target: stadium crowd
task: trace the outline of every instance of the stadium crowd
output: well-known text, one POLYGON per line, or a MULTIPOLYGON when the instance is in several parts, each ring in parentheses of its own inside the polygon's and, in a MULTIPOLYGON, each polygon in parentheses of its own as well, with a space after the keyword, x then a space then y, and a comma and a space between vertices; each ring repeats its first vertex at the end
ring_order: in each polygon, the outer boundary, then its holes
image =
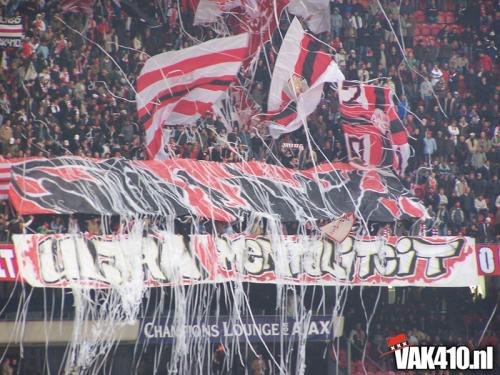
MULTIPOLYGON (((398 98, 398 113, 407 128, 413 152, 403 180, 406 186, 425 202, 432 217, 426 224, 427 234, 462 234, 474 236, 481 242, 499 242, 500 204, 498 173, 500 160, 500 135, 498 119, 498 63, 495 6, 494 1, 420 1, 416 0, 382 1, 383 10, 374 2, 354 1, 331 1, 331 32, 319 35, 349 80, 369 80, 381 85, 390 85, 398 98)), ((105 1, 82 2, 77 13, 64 8, 64 1, 35 1, 11 2, 2 9, 3 16, 23 15, 25 37, 20 48, 2 49, 0 71, 0 151, 6 159, 20 157, 74 155, 101 158, 120 157, 144 159, 143 133, 136 116, 133 85, 146 58, 163 51, 187 47, 197 40, 206 40, 216 36, 210 27, 193 26, 193 11, 188 7, 178 8, 176 1, 141 1, 141 10, 120 8, 119 2, 105 1)), ((346 147, 339 123, 338 102, 335 91, 327 88, 318 109, 310 116, 309 127, 317 147, 309 149, 304 131, 299 130, 273 142, 264 132, 265 126, 252 122, 227 124, 221 117, 208 112, 195 124, 171 127, 165 130, 168 151, 174 157, 219 161, 260 160, 275 163, 277 158, 285 167, 308 168, 318 161, 347 161, 346 147)), ((268 45, 257 64, 249 95, 258 111, 265 112, 270 78, 270 68, 278 50, 268 45)), ((32 231, 60 231, 69 225, 56 218, 45 225, 26 226, 27 219, 14 216, 6 202, 0 220, 0 240, 7 241, 10 234, 28 229, 32 231)), ((272 43, 279 48, 280 33, 275 32, 272 43)), ((279 28, 285 31, 288 23, 285 14, 279 28)))
MULTIPOLYGON (((331 0, 331 32, 318 36, 332 48, 328 49, 349 80, 371 81, 381 85, 390 85, 398 98, 398 113, 407 128, 413 150, 403 181, 426 205, 431 215, 423 230, 429 235, 470 235, 482 243, 500 243, 500 184, 499 180, 500 146, 498 72, 498 6, 493 0, 425 0, 381 1, 383 12, 376 1, 331 0)), ((210 27, 192 27, 194 14, 188 7, 179 9, 177 1, 141 1, 141 9, 123 9, 113 0, 82 2, 76 13, 63 8, 64 1, 0 1, 0 16, 23 16, 25 36, 21 48, 0 48, 0 153, 5 158, 72 155, 100 158, 118 157, 145 159, 142 128, 137 120, 133 86, 144 61, 150 56, 165 51, 187 47, 196 41, 213 38, 216 34, 210 27)), ((261 125, 251 122, 228 124, 209 111, 195 124, 167 128, 168 151, 174 157, 219 161, 263 160, 293 168, 310 168, 314 162, 347 160, 347 151, 339 123, 338 102, 335 91, 327 88, 319 107, 309 118, 309 128, 318 147, 309 150, 303 129, 272 142, 261 125)), ((368 337, 367 355, 377 363, 369 367, 370 373, 390 373, 391 364, 379 356, 385 349, 385 337, 405 331, 412 342, 477 346, 480 335, 485 334, 480 346, 498 344, 499 321, 498 314, 488 330, 483 332, 495 295, 484 301, 471 301, 467 289, 447 289, 444 294, 432 289, 405 288, 403 292, 410 294, 392 304, 383 304, 366 334, 361 306, 348 306, 348 315, 361 317, 345 330, 357 349, 364 347, 368 337)), ((8 202, 2 201, 0 209, 0 242, 9 242, 11 234, 26 231, 46 233, 72 231, 80 229, 99 231, 98 218, 55 217, 33 218, 16 216, 8 202)), ((260 112, 265 112, 270 79, 269 65, 273 64, 277 48, 267 48, 258 61, 249 95, 260 112)), ((362 351, 353 350, 354 374, 364 373, 360 366, 362 351)), ((389 229, 400 235, 407 234, 408 228, 397 226, 389 229)), ((275 32, 274 45, 279 48, 280 34, 275 32)), ((341 368, 345 368, 345 353, 340 353, 341 368)), ((286 30, 287 20, 279 28, 286 30)))

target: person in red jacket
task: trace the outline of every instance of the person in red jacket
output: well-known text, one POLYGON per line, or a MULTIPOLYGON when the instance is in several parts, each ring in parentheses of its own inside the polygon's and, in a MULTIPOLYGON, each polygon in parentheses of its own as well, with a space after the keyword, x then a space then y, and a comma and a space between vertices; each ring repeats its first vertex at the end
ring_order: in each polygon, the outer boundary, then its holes
POLYGON ((491 57, 483 53, 480 53, 480 57, 479 62, 480 66, 486 71, 488 72, 493 70, 493 63, 491 57))
POLYGON ((29 58, 33 55, 34 51, 34 47, 31 41, 31 39, 30 37, 26 37, 23 42, 22 45, 22 54, 24 58, 29 58))

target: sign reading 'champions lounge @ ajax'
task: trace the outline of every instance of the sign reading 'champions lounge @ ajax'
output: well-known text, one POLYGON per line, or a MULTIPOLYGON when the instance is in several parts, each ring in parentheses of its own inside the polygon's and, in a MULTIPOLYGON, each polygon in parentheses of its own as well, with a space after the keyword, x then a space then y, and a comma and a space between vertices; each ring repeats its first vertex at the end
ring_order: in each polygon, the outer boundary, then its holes
POLYGON ((343 317, 337 317, 333 320, 331 315, 312 316, 307 325, 290 318, 281 320, 279 316, 263 316, 243 317, 239 320, 227 316, 215 317, 210 317, 202 323, 195 322, 178 327, 174 326, 172 321, 161 319, 153 320, 148 318, 142 322, 139 341, 151 343, 170 343, 183 333, 192 337, 203 339, 207 339, 211 342, 222 342, 226 340, 237 340, 255 342, 263 340, 268 342, 279 341, 283 339, 296 340, 305 335, 308 341, 327 341, 342 334, 343 324, 343 317))

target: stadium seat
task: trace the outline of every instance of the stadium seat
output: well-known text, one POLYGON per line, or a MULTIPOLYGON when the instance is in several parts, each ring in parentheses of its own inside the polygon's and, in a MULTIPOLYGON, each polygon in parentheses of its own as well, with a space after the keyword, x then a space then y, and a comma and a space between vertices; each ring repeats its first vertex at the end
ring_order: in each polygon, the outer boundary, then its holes
POLYGON ((443 24, 447 23, 447 17, 445 13, 444 12, 440 12, 438 13, 437 22, 439 24, 443 24))
POLYGON ((415 11, 415 15, 416 21, 420 24, 421 24, 425 22, 425 16, 423 12, 421 11, 417 11, 416 13, 415 11))
POLYGON ((439 24, 435 24, 431 26, 431 33, 433 36, 437 36, 439 32, 440 32, 443 27, 443 25, 439 24))
POLYGON ((449 11, 451 11, 455 10, 455 2, 457 1, 453 0, 445 0, 445 9, 449 11))
POLYGON ((416 36, 420 36, 421 34, 421 24, 418 24, 418 22, 415 26, 414 35, 416 36))
POLYGON ((449 24, 453 24, 455 21, 455 17, 453 13, 454 12, 447 12, 446 15, 446 23, 449 24))
POLYGON ((421 27, 420 35, 427 36, 431 34, 431 27, 427 24, 422 24, 421 27))

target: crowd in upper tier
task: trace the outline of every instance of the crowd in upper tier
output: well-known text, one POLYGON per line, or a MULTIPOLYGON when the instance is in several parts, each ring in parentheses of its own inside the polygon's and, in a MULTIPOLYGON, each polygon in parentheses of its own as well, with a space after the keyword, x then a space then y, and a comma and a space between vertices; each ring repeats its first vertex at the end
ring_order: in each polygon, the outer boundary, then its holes
MULTIPOLYGON (((328 49, 349 80, 371 81, 381 85, 390 85, 398 98, 398 113, 407 128, 413 152, 403 180, 407 187, 425 202, 433 218, 426 223, 428 234, 470 234, 482 242, 499 242, 500 204, 498 175, 500 156, 498 69, 498 21, 495 17, 499 9, 494 1, 406 0, 376 2, 346 0, 331 2, 331 31, 317 36, 333 48, 328 49)), ((75 155, 100 158, 121 157, 136 159, 144 158, 144 134, 137 120, 133 86, 146 57, 165 51, 184 48, 197 42, 215 37, 217 32, 211 27, 193 26, 194 12, 176 1, 141 1, 141 17, 111 0, 98 1, 84 11, 70 13, 62 6, 67 2, 51 1, 12 1, 0 9, 6 17, 22 15, 25 37, 20 48, 1 49, 0 80, 0 152, 7 159, 17 157, 75 155)), ((197 123, 170 128, 167 149, 175 157, 220 161, 261 160, 295 168, 307 168, 317 161, 347 161, 346 147, 339 123, 338 100, 334 89, 326 89, 323 100, 309 119, 309 127, 317 147, 309 149, 303 130, 298 130, 273 143, 261 127, 252 122, 227 124, 211 112, 205 114, 197 123)), ((249 95, 256 108, 265 111, 270 78, 270 68, 278 50, 267 45, 260 56, 249 95)), ((12 214, 6 203, 4 212, 0 217, 0 237, 7 238, 12 214)), ((289 17, 284 13, 279 28, 286 31, 289 17)), ((279 46, 280 33, 275 32, 272 42, 279 46)))

